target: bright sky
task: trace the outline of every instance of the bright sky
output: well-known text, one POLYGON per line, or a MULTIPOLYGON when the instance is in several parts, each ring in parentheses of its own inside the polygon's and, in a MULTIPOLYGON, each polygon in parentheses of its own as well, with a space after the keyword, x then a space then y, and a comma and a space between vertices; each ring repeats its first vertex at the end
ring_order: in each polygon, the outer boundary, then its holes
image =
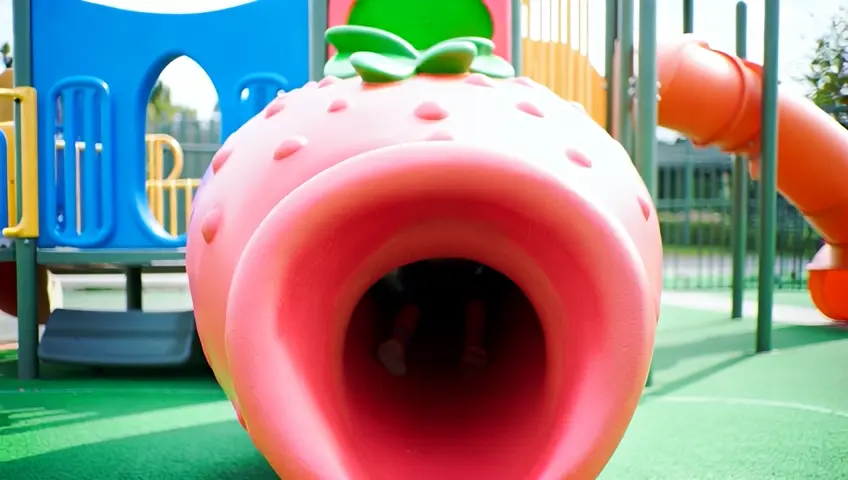
MULTIPOLYGON (((828 24, 828 17, 847 0, 782 0, 781 5, 781 26, 779 72, 783 83, 788 87, 803 93, 803 87, 794 80, 804 73, 814 46, 815 39, 828 24)), ((211 82, 200 67, 190 59, 180 58, 171 63, 161 74, 161 78, 171 88, 173 102, 196 109, 200 118, 208 118, 212 113, 216 100, 216 94, 211 82)), ((734 20, 736 0, 695 0, 695 33, 716 48, 735 51, 735 27, 734 20)), ((132 10, 176 14, 186 14, 223 9, 254 0, 86 0, 91 2, 132 10)), ((589 55, 593 64, 603 73, 604 34, 603 30, 605 2, 601 0, 583 0, 589 3, 591 28, 589 43, 589 55)), ((658 0, 658 41, 674 38, 682 32, 682 0, 658 0)), ((763 18, 764 0, 749 0, 748 47, 749 58, 761 62, 763 43, 763 18)), ((12 40, 12 0, 0 0, 0 43, 12 40)), ((529 0, 548 12, 547 2, 558 0, 529 0)))

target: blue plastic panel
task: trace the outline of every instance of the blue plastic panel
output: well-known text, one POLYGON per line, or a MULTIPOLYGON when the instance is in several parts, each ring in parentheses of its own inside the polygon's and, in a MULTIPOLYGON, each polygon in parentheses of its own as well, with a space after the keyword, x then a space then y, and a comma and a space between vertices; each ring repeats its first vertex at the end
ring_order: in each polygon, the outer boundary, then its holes
POLYGON ((0 130, 0 229, 9 226, 8 209, 8 186, 7 163, 10 161, 15 162, 14 158, 11 159, 7 158, 7 140, 4 132, 0 130))
POLYGON ((194 351, 198 349, 193 312, 144 312, 139 310, 125 311, 94 311, 58 309, 52 312, 39 345, 39 358, 44 361, 96 367, 163 367, 186 365, 194 356, 194 351))
POLYGON ((186 54, 206 71, 218 91, 223 133, 225 137, 257 112, 280 91, 295 89, 308 81, 308 37, 307 0, 260 0, 223 10, 192 14, 156 14, 122 10, 77 0, 32 0, 33 70, 34 84, 39 93, 40 172, 52 172, 40 175, 41 247, 71 246, 85 248, 171 248, 185 246, 185 237, 172 238, 154 219, 147 206, 145 191, 145 132, 146 106, 151 88, 161 72, 173 59, 186 54), (80 187, 76 186, 76 172, 67 168, 77 163, 73 142, 102 143, 102 152, 86 149, 79 158, 80 187), (57 138, 63 138, 69 147, 59 156, 49 154, 57 138), (77 223, 76 198, 81 197, 81 224, 77 223))

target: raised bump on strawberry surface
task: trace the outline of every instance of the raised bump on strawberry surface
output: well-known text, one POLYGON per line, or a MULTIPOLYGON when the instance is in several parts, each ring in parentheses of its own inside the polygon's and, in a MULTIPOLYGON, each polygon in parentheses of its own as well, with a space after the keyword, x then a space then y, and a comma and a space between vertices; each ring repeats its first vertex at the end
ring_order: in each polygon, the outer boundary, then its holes
POLYGON ((544 117, 544 113, 534 104, 530 102, 526 101, 521 101, 516 105, 519 110, 530 115, 542 118, 544 117))
POLYGON ((332 101, 328 107, 328 113, 334 113, 339 112, 347 109, 349 105, 347 101, 344 99, 339 98, 332 101))
POLYGON ((465 82, 471 85, 487 87, 494 87, 495 85, 491 79, 485 75, 477 73, 475 73, 468 76, 465 80, 465 82))
POLYGON ((220 210, 215 209, 207 215, 203 220, 201 224, 201 233, 205 243, 209 244, 213 241, 219 230, 223 216, 220 210))
POLYGON ((443 120, 449 116, 449 112, 434 101, 427 101, 422 103, 415 109, 414 114, 419 119, 431 121, 438 121, 443 120))
POLYGON ((649 202, 641 196, 637 198, 638 203, 640 209, 643 216, 646 221, 650 219, 653 209, 649 202))
POLYGON ((538 84, 534 81, 528 77, 523 76, 521 77, 517 77, 513 79, 513 82, 520 85, 528 87, 535 88, 538 84))
POLYGON ((450 141, 455 138, 449 133, 445 131, 440 131, 435 132, 428 137, 427 140, 432 141, 450 141))
POLYGON ((592 163, 591 159, 581 151, 573 148, 566 149, 566 157, 574 164, 581 167, 588 168, 592 167, 592 163))
POLYGON ((218 173, 218 172, 228 160, 233 152, 233 148, 224 146, 212 157, 211 166, 213 173, 218 173))
POLYGON ((266 108, 265 113, 265 118, 267 119, 272 117, 281 111, 285 108, 285 104, 282 101, 278 100, 272 103, 266 108))
POLYGON ((338 82, 340 80, 336 77, 331 75, 325 77, 317 83, 318 88, 323 88, 334 84, 338 82))
POLYGON ((280 143, 274 151, 273 156, 274 160, 282 160, 292 155, 304 147, 307 143, 307 139, 300 136, 295 136, 287 139, 280 143))

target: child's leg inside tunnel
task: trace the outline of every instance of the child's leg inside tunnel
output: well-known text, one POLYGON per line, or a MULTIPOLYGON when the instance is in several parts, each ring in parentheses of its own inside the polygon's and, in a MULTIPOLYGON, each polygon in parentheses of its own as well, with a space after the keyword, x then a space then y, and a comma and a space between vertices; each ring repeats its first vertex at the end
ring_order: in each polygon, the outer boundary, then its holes
POLYGON ((404 277, 399 270, 389 274, 390 282, 403 301, 401 308, 393 319, 391 336, 378 347, 377 355, 380 361, 389 372, 395 375, 402 376, 406 374, 406 353, 409 342, 416 330, 421 316, 421 311, 412 292, 412 286, 408 280, 404 283, 404 277))
POLYGON ((461 367, 464 373, 473 373, 485 367, 488 361, 487 354, 484 344, 486 325, 487 310, 484 279, 487 272, 485 266, 475 264, 469 267, 474 269, 466 275, 465 303, 464 308, 465 334, 464 345, 461 360, 461 367))
POLYGON ((395 375, 402 376, 406 374, 406 352, 409 341, 416 329, 420 318, 420 310, 413 304, 405 304, 395 317, 392 332, 392 336, 378 347, 378 357, 380 361, 389 372, 395 375))

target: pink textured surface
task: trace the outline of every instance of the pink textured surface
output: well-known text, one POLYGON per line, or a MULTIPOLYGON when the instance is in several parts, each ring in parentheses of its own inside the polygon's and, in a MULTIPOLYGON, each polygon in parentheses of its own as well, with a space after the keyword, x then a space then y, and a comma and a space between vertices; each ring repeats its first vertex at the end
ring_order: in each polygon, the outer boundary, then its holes
MULTIPOLYGON (((489 9, 491 15, 494 29, 493 40, 495 44, 495 54, 509 61, 511 60, 512 20, 511 0, 481 0, 489 9)), ((328 27, 345 25, 356 0, 330 0, 328 7, 328 27)), ((335 55, 335 50, 330 46, 328 52, 330 56, 335 55)))
POLYGON ((661 245, 657 217, 642 181, 623 149, 578 108, 528 79, 492 80, 475 74, 450 77, 418 77, 391 85, 366 85, 359 79, 314 82, 279 99, 230 137, 218 155, 226 158, 196 204, 187 247, 187 267, 199 331, 208 360, 260 451, 283 478, 353 479, 594 478, 612 455, 635 410, 650 363, 661 285, 661 245), (443 256, 465 257, 485 263, 505 273, 523 290, 532 305, 513 298, 506 309, 511 328, 487 371, 471 383, 426 372, 398 379, 385 372, 372 356, 374 333, 370 321, 379 307, 362 294, 389 269, 416 260, 443 256))

